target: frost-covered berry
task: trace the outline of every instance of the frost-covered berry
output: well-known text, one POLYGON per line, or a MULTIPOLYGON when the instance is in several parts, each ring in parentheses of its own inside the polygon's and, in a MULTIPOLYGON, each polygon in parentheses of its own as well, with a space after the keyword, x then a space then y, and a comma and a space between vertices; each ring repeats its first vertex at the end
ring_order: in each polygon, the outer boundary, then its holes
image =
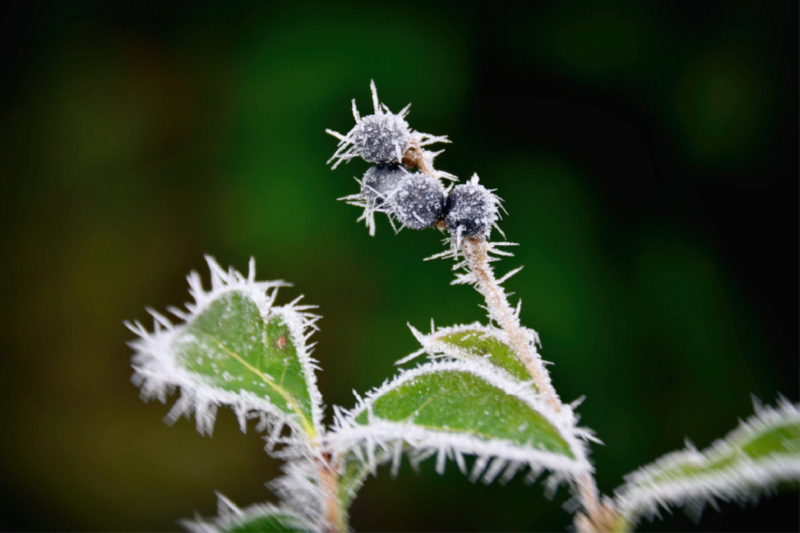
POLYGON ((395 164, 389 165, 376 165, 367 170, 362 181, 362 195, 369 205, 376 206, 381 206, 384 202, 398 186, 403 179, 412 175, 403 165, 395 164))
POLYGON ((474 179, 471 182, 455 186, 450 192, 446 202, 444 219, 448 230, 459 238, 464 237, 472 237, 487 236, 498 217, 497 197, 474 179))
POLYGON ((419 230, 426 228, 432 225, 440 218, 444 208, 445 199, 443 190, 437 179, 421 174, 414 174, 402 180, 392 198, 390 204, 391 213, 402 223, 403 227, 419 230))
POLYGON ((340 140, 335 154, 328 161, 335 168, 340 164, 359 156, 368 162, 378 164, 400 163, 408 149, 413 146, 417 149, 419 164, 427 164, 428 160, 432 161, 433 155, 421 148, 436 142, 449 142, 445 136, 436 136, 412 130, 405 119, 409 109, 408 105, 398 113, 392 113, 386 105, 379 102, 374 81, 370 83, 374 113, 362 118, 356 107, 355 100, 353 100, 352 110, 356 125, 347 133, 343 134, 330 130, 325 131, 340 140))
POLYGON ((399 115, 381 113, 363 117, 360 124, 355 127, 351 137, 354 147, 354 152, 366 161, 371 163, 384 164, 401 161, 404 151, 412 139, 409 127, 405 120, 399 115))

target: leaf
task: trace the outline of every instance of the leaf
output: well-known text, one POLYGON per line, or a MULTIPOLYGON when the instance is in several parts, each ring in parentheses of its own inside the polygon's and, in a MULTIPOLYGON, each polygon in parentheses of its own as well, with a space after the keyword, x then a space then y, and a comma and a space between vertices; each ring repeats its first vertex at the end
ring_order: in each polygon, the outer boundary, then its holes
MULTIPOLYGON (((453 370, 441 370, 437 372, 427 373, 399 385, 375 400, 371 407, 372 414, 380 419, 399 422, 406 422, 423 427, 439 429, 450 432, 466 432, 488 440, 505 440, 520 445, 535 445, 543 449, 572 458, 572 454, 566 441, 555 427, 533 407, 522 399, 503 392, 500 388, 472 373, 453 370)), ((370 412, 364 411, 355 419, 359 424, 368 424, 370 412)))
POLYGON ((230 405, 235 409, 243 432, 248 418, 259 417, 264 427, 270 422, 279 426, 272 431, 274 441, 280 434, 279 428, 285 423, 313 438, 321 429, 321 401, 314 374, 315 362, 309 357, 306 339, 315 317, 303 312, 308 307, 293 305, 273 307, 277 289, 283 282, 254 282, 254 263, 247 278, 232 270, 226 274, 212 259, 208 258, 212 274, 212 289, 208 293, 203 290, 198 276, 194 272, 189 278, 196 304, 187 304, 188 313, 172 310, 186 322, 174 327, 165 317, 153 312, 157 327, 152 335, 138 324, 132 329, 142 337, 131 344, 137 352, 133 357, 134 379, 142 388, 144 398, 155 396, 165 402, 166 393, 179 386, 183 394, 167 417, 170 422, 195 410, 199 432, 211 432, 218 404, 230 405))
POLYGON ((701 452, 689 444, 686 450, 673 452, 625 477, 626 483, 616 490, 615 502, 619 514, 633 526, 642 515, 651 518, 658 513, 659 505, 666 508, 670 505, 684 506, 687 512, 699 518, 706 503, 715 504, 715 498, 740 502, 755 501, 760 493, 769 491, 785 482, 800 483, 800 411, 797 406, 781 399, 777 408, 756 406, 756 414, 740 424, 736 429, 701 452))
POLYGON ((439 354, 458 360, 478 360, 488 362, 514 379, 521 381, 530 381, 531 377, 528 371, 512 347, 505 332, 495 328, 484 326, 476 322, 469 325, 460 325, 440 329, 428 335, 423 334, 411 327, 412 332, 427 353, 434 357, 439 354))
POLYGON ((193 533, 216 533, 227 532, 231 533, 246 532, 272 532, 291 533, 312 532, 318 530, 305 517, 285 506, 277 506, 270 504, 257 504, 242 510, 225 497, 218 493, 218 517, 210 520, 197 519, 193 521, 182 521, 181 525, 193 533))
MULTIPOLYGON (((370 464, 366 462, 350 449, 344 455, 342 461, 343 465, 339 481, 339 498, 340 506, 346 513, 365 481, 371 471, 370 464)), ((398 442, 396 446, 390 450, 381 450, 376 457, 376 462, 381 463, 390 458, 390 452, 395 452, 398 457, 402 450, 402 442, 398 442)), ((397 473, 394 469, 391 475, 396 476, 397 473)))
POLYGON ((411 371, 404 371, 392 381, 371 392, 353 411, 337 418, 338 427, 330 437, 338 449, 351 449, 372 471, 378 463, 391 459, 395 470, 399 465, 401 446, 408 446, 411 450, 412 465, 437 453, 436 470, 442 473, 447 457, 455 460, 462 472, 467 473, 463 454, 478 455, 470 477, 489 483, 499 476, 506 482, 520 469, 527 465, 537 476, 545 467, 567 478, 591 470, 583 444, 577 438, 583 431, 575 427, 575 417, 567 405, 557 414, 525 384, 512 380, 489 365, 471 361, 430 362, 411 371))
POLYGON ((239 291, 232 291, 220 296, 179 332, 172 343, 177 365, 202 378, 205 383, 219 389, 239 393, 246 391, 264 397, 285 414, 297 418, 306 432, 313 435, 315 431, 312 424, 313 406, 307 380, 297 353, 297 340, 287 323, 296 318, 283 309, 274 309, 266 319, 261 316, 255 302, 239 291))
POLYGON ((357 494, 358 490, 363 486, 365 480, 369 473, 369 467, 365 462, 361 460, 351 451, 346 453, 343 460, 344 464, 339 482, 339 500, 342 509, 348 509, 357 494))

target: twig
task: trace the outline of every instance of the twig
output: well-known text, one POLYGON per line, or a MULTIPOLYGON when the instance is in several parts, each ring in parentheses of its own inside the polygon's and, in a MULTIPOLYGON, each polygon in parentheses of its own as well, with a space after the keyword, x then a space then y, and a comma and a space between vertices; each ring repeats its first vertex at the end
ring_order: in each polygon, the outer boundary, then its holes
POLYGON ((337 461, 332 454, 324 453, 318 461, 318 466, 317 470, 324 497, 324 506, 325 528, 326 533, 338 533, 343 531, 343 518, 338 493, 340 476, 337 461))

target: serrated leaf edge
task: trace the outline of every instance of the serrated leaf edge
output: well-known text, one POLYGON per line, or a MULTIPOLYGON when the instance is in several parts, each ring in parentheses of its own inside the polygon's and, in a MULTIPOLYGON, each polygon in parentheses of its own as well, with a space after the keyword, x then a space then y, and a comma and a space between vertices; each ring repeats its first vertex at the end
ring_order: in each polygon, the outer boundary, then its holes
MULTIPOLYGON (((295 342, 297 354, 309 391, 312 414, 311 424, 317 435, 322 429, 322 399, 316 383, 317 361, 309 356, 313 347, 307 344, 309 336, 317 329, 314 324, 318 317, 306 311, 313 306, 296 305, 300 298, 284 306, 273 306, 278 288, 291 285, 281 280, 265 282, 255 282, 255 261, 251 258, 247 278, 232 268, 225 272, 212 257, 206 256, 211 275, 211 290, 204 291, 199 273, 192 271, 187 278, 194 303, 185 303, 187 312, 173 308, 169 310, 185 322, 176 325, 158 312, 148 310, 154 318, 154 332, 150 332, 138 322, 125 323, 139 338, 127 343, 136 351, 132 358, 133 375, 130 379, 141 389, 140 396, 146 401, 154 397, 165 404, 169 394, 180 387, 181 395, 165 418, 170 425, 180 417, 195 414, 197 430, 202 434, 212 434, 218 405, 228 405, 233 409, 244 433, 248 419, 258 418, 257 431, 288 425, 294 429, 309 434, 308 428, 297 415, 291 415, 276 406, 268 399, 245 390, 237 392, 228 391, 200 382, 197 375, 178 366, 171 346, 174 339, 213 302, 228 293, 239 292, 254 302, 265 322, 278 315, 282 318, 295 342)), ((271 431, 267 448, 271 448, 280 435, 280 431, 271 431)))
POLYGON ((374 473, 380 461, 375 458, 382 455, 392 461, 392 470, 399 468, 400 453, 391 453, 404 443, 412 448, 412 465, 437 454, 437 471, 443 472, 446 458, 454 459, 463 473, 467 474, 462 454, 478 456, 470 477, 474 481, 480 478, 489 483, 502 473, 506 482, 523 467, 530 467, 533 477, 538 476, 544 468, 555 473, 549 483, 556 486, 563 480, 575 479, 587 472, 594 472, 587 456, 587 448, 583 440, 591 437, 588 430, 576 427, 577 419, 569 406, 563 406, 561 412, 556 412, 524 382, 513 380, 490 364, 473 360, 452 361, 433 361, 409 370, 401 369, 398 376, 366 394, 365 398, 359 398, 356 406, 350 411, 335 409, 335 426, 327 438, 329 445, 341 453, 349 449, 362 456, 374 473), (354 421, 364 410, 371 414, 371 406, 377 399, 391 390, 417 377, 441 371, 455 371, 473 374, 506 393, 523 401, 548 421, 566 442, 575 459, 558 454, 497 439, 486 440, 461 433, 434 430, 409 424, 383 420, 371 415, 366 426, 354 421))
POLYGON ((800 441, 794 454, 774 453, 768 459, 754 460, 746 458, 727 467, 721 471, 694 476, 692 480, 654 482, 654 475, 688 462, 700 463, 713 461, 737 450, 740 442, 788 422, 800 424, 800 404, 792 404, 781 397, 776 408, 762 406, 755 401, 755 413, 723 438, 718 440, 701 452, 687 442, 687 449, 673 452, 625 476, 625 484, 615 490, 614 504, 618 512, 633 525, 643 516, 651 520, 659 514, 659 507, 669 509, 670 505, 683 507, 689 515, 699 519, 705 504, 715 505, 715 498, 742 503, 755 501, 762 492, 768 492, 778 484, 787 481, 800 482, 800 441))

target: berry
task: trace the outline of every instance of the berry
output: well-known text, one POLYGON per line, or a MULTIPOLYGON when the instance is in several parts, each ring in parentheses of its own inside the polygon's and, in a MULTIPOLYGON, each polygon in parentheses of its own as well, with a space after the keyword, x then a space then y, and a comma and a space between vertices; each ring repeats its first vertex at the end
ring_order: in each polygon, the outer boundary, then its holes
POLYGON ((473 180, 472 182, 458 185, 449 193, 446 203, 444 220, 450 233, 459 237, 472 237, 487 236, 490 232, 492 226, 498 217, 497 198, 487 189, 473 180))
POLYGON ((390 212, 402 223, 403 227, 419 230, 432 226, 441 216, 444 208, 445 199, 440 183, 435 178, 417 173, 405 178, 399 185, 390 202, 390 212))
POLYGON ((445 136, 436 136, 411 130, 405 119, 409 109, 409 105, 396 114, 391 112, 387 106, 379 102, 374 81, 370 83, 374 113, 362 118, 353 99, 352 110, 356 125, 347 133, 343 134, 330 130, 325 131, 338 139, 339 143, 336 152, 328 161, 335 168, 340 164, 354 158, 359 157, 370 163, 381 164, 400 163, 409 148, 413 146, 417 148, 416 158, 413 164, 426 164, 427 158, 432 160, 433 155, 421 148, 435 142, 449 142, 445 136))
POLYGON ((411 175, 403 166, 398 164, 382 165, 379 164, 367 170, 362 181, 362 194, 368 205, 379 206, 387 199, 398 186, 403 179, 411 175))
POLYGON ((352 140, 354 147, 354 152, 368 162, 382 164, 399 162, 405 149, 412 139, 411 132, 407 123, 401 116, 388 113, 381 113, 363 117, 361 121, 354 129, 352 136, 352 140))

